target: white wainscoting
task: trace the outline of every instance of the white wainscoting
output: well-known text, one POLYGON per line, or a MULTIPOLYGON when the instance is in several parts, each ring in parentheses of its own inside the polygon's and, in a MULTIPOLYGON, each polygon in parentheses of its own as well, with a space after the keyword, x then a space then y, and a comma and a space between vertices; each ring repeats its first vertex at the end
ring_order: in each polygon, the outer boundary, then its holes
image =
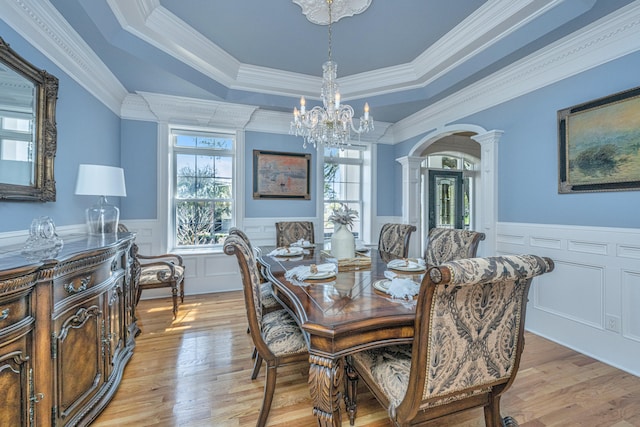
POLYGON ((529 296, 525 329, 640 377, 640 244, 640 229, 631 229, 512 223, 497 223, 497 250, 499 255, 527 253, 549 257, 555 262, 555 270, 551 273, 535 278, 529 296))

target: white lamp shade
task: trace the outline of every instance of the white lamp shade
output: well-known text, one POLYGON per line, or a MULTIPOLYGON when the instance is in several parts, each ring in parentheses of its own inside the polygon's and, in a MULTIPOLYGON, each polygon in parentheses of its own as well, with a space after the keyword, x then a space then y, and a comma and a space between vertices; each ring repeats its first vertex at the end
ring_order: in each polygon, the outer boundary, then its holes
POLYGON ((122 197, 126 196, 126 189, 125 185, 124 172, 122 168, 109 166, 88 164, 79 164, 75 195, 114 196, 118 196, 122 197))

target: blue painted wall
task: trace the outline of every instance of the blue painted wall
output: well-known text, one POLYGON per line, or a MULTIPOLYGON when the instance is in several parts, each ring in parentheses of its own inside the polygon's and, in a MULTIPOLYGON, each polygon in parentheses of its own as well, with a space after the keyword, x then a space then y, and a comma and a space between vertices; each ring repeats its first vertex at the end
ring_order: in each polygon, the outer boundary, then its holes
POLYGON ((158 182, 157 157, 158 125, 154 122, 146 122, 130 120, 122 120, 121 131, 122 150, 121 159, 121 166, 124 170, 127 189, 127 197, 121 199, 121 219, 157 219, 157 186, 162 184, 165 189, 166 184, 158 182))
POLYGON ((401 188, 401 165, 395 161, 396 157, 394 146, 383 144, 378 144, 377 149, 377 187, 376 191, 377 197, 377 216, 394 216, 399 209, 401 214, 402 189, 401 188), (395 172, 399 166, 400 176, 400 189, 398 189, 397 173, 395 172))
MULTIPOLYGON (((558 194, 558 148, 557 111, 575 105, 639 86, 640 53, 635 53, 484 111, 459 120, 460 123, 478 124, 488 130, 498 129, 504 131, 498 145, 499 162, 498 183, 498 221, 511 222, 640 228, 640 191, 608 192, 573 194, 558 194)), ((414 138, 396 145, 395 158, 406 155, 419 139, 414 138)), ((378 168, 391 168, 394 160, 385 156, 379 156, 378 168)), ((378 215, 387 214, 387 209, 378 199, 378 215)), ((394 212, 401 212, 402 198, 397 196, 394 212)), ((378 183, 378 187, 381 192, 384 184, 378 183)))
MULTIPOLYGON (((118 117, 25 40, 1 19, 0 21, 0 36, 17 52, 24 58, 39 68, 44 69, 59 78, 59 85, 57 107, 57 151, 54 170, 56 182, 57 198, 56 202, 24 202, 0 201, 0 232, 28 229, 33 218, 45 215, 50 216, 58 226, 84 223, 84 210, 95 202, 97 198, 74 195, 78 166, 81 162, 116 166, 120 165, 120 121, 118 117)), ((119 204, 118 198, 113 198, 112 203, 119 204)))
POLYGON ((498 210, 498 220, 504 222, 511 222, 640 228, 640 191, 558 194, 558 150, 557 111, 575 105, 635 87, 640 85, 637 71, 640 67, 640 53, 635 53, 506 103, 490 110, 465 118, 462 122, 479 124, 486 129, 502 129, 504 133, 499 143, 498 210))

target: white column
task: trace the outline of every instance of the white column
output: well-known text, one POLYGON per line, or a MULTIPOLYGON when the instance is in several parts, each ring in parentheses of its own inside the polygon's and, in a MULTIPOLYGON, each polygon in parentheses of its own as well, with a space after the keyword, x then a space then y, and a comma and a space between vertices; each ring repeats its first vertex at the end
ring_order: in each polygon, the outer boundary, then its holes
POLYGON ((396 159, 402 166, 402 222, 416 226, 417 231, 412 234, 410 241, 409 256, 415 257, 420 256, 421 241, 424 237, 421 229, 420 194, 420 166, 423 159, 422 157, 406 156, 396 159))
POLYGON ((478 256, 495 256, 497 248, 496 237, 496 230, 498 211, 498 143, 504 131, 493 130, 483 134, 470 137, 481 145, 480 186, 477 190, 478 197, 476 198, 477 204, 478 221, 476 223, 478 227, 478 231, 484 232, 486 236, 484 241, 480 243, 478 251, 478 256))

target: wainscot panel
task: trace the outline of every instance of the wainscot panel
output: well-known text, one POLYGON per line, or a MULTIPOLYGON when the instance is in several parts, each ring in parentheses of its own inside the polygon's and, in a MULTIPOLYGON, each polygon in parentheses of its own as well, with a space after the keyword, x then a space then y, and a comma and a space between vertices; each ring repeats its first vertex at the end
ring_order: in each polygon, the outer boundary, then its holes
POLYGON ((526 329, 532 332, 631 373, 640 377, 640 315, 637 305, 640 298, 640 229, 513 223, 497 223, 498 254, 517 254, 528 253, 550 257, 557 264, 554 273, 534 279, 527 310, 526 329))

